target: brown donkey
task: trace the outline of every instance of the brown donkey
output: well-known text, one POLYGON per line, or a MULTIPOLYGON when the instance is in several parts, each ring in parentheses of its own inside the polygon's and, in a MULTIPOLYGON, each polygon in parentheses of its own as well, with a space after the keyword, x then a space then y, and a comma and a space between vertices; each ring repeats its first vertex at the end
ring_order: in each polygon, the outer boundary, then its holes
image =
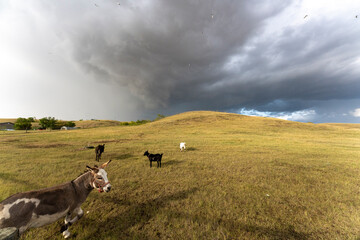
POLYGON ((104 152, 105 144, 100 145, 102 144, 98 145, 95 149, 96 157, 96 161, 100 162, 99 161, 101 158, 102 153, 104 152))
POLYGON ((110 192, 111 186, 107 177, 107 172, 103 169, 112 161, 110 160, 99 167, 95 166, 93 168, 88 166, 88 171, 71 181, 60 185, 44 189, 15 194, 0 202, 0 228, 10 227, 14 227, 18 228, 21 234, 30 228, 39 227, 55 222, 60 218, 65 217, 65 225, 60 229, 66 239, 71 235, 67 228, 83 216, 83 211, 80 206, 86 199, 90 192, 95 188, 100 192, 110 192), (77 215, 71 220, 72 214, 77 215))

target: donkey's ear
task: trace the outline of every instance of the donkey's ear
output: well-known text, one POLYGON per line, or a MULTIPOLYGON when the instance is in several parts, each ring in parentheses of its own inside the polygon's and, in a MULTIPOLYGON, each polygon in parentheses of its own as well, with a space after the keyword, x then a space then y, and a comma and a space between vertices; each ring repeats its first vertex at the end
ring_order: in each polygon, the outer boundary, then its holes
POLYGON ((88 170, 89 170, 93 173, 98 173, 99 170, 97 166, 95 165, 94 167, 86 166, 88 170))
POLYGON ((100 168, 105 168, 111 161, 110 159, 109 161, 101 165, 100 168))

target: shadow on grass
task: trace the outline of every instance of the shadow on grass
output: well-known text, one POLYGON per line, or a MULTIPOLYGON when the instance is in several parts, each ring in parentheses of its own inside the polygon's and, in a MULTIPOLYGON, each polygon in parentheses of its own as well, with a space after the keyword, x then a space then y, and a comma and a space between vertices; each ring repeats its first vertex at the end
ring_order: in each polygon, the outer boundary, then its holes
MULTIPOLYGON (((193 188, 186 191, 180 191, 169 195, 163 196, 140 203, 130 205, 129 208, 122 213, 115 217, 111 217, 97 220, 98 221, 86 219, 87 221, 78 222, 83 226, 79 227, 87 230, 87 235, 82 238, 87 239, 91 237, 93 239, 109 239, 115 236, 119 239, 132 238, 131 234, 128 230, 132 227, 139 224, 138 230, 141 230, 149 220, 153 218, 158 212, 162 208, 168 205, 170 201, 182 200, 187 198, 191 195, 198 191, 198 188, 193 188), (98 231, 100 226, 106 226, 106 229, 102 229, 102 231, 98 231)), ((125 201, 120 199, 120 197, 116 197, 114 198, 110 198, 111 201, 117 205, 127 205, 131 202, 125 201)))
POLYGON ((26 186, 30 186, 34 190, 42 188, 40 186, 34 183, 30 183, 30 182, 18 179, 15 175, 7 173, 0 173, 0 179, 1 179, 5 182, 9 181, 14 183, 26 186))
MULTIPOLYGON (((162 159, 161 164, 161 168, 168 166, 176 165, 179 164, 180 164, 184 161, 175 160, 163 161, 162 159)), ((158 163, 154 162, 151 164, 154 165, 151 167, 157 167, 157 164, 158 163)), ((145 162, 146 160, 148 165, 149 163, 149 161, 146 157, 145 162)))
POLYGON ((193 147, 187 147, 185 151, 194 151, 199 150, 197 148, 193 147))
POLYGON ((265 237, 267 239, 295 239, 302 240, 308 239, 311 237, 309 233, 300 232, 296 231, 293 225, 288 225, 281 229, 275 227, 271 227, 259 226, 255 224, 239 222, 226 219, 218 218, 211 218, 204 216, 186 214, 186 213, 175 211, 168 211, 168 216, 175 216, 178 218, 182 218, 185 220, 192 219, 195 223, 199 223, 201 225, 212 225, 212 229, 216 229, 219 227, 224 228, 231 234, 226 238, 231 239, 239 239, 238 231, 249 234, 253 234, 252 240, 253 239, 261 238, 265 237))
MULTIPOLYGON (((81 228, 86 232, 85 236, 81 236, 81 239, 144 239, 152 238, 143 230, 152 218, 156 216, 161 208, 168 206, 172 200, 173 201, 186 199, 191 195, 197 192, 199 188, 193 188, 186 191, 181 191, 171 194, 153 199, 140 203, 134 203, 130 201, 122 199, 118 196, 107 199, 119 206, 127 206, 127 210, 114 217, 106 217, 103 219, 93 220, 95 219, 85 219, 79 222, 81 228), (98 230, 106 225, 106 229, 98 230), (134 226, 138 229, 134 231, 134 226)), ((282 228, 257 225, 256 223, 248 223, 219 217, 215 218, 203 215, 194 215, 185 213, 181 211, 171 211, 167 211, 167 216, 172 217, 186 221, 190 219, 199 226, 210 226, 216 232, 218 228, 226 229, 228 233, 226 239, 242 239, 240 237, 245 235, 254 239, 260 238, 273 239, 308 239, 312 237, 310 233, 296 231, 294 226, 289 224, 282 228)))
POLYGON ((15 145, 19 148, 31 149, 36 148, 61 148, 71 146, 70 144, 66 144, 59 143, 55 144, 21 144, 15 145))
POLYGON ((163 166, 172 165, 176 165, 181 163, 184 161, 173 160, 169 160, 171 161, 162 162, 162 166, 165 165, 163 166))
POLYGON ((131 154, 123 154, 119 155, 111 155, 107 157, 113 160, 122 160, 127 159, 133 157, 133 155, 131 154))

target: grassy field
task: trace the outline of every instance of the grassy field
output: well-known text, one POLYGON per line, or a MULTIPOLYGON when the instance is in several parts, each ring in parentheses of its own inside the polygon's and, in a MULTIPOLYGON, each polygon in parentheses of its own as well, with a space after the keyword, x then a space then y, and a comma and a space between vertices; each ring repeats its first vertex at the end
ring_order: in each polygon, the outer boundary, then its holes
MULTIPOLYGON (((85 145, 106 144, 102 162, 112 159, 112 163, 106 168, 113 188, 109 193, 93 192, 82 206, 86 215, 69 230, 78 239, 360 239, 360 125, 299 123, 275 119, 214 112, 188 112, 140 126, 127 126, 105 127, 67 131, 0 132, 0 201, 17 192, 42 188, 72 180, 85 170, 85 166, 96 164, 94 150, 84 150, 85 145), (147 149, 151 153, 164 153, 161 169, 149 168, 149 162, 143 154, 147 149), (187 151, 179 152, 179 144, 186 141, 187 151)), ((63 239, 59 232, 62 220, 48 226, 28 231, 21 239, 63 239)))

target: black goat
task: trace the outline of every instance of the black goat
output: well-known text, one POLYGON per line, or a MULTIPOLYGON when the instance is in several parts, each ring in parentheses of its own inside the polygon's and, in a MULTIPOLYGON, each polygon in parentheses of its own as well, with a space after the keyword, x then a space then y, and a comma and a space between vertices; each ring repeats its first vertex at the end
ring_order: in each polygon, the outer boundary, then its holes
POLYGON ((101 145, 98 145, 95 149, 96 157, 96 161, 98 161, 98 163, 101 158, 102 153, 104 152, 105 144, 101 145))
POLYGON ((150 154, 147 150, 144 154, 144 156, 147 156, 150 162, 150 167, 152 167, 152 161, 156 161, 157 163, 157 167, 160 167, 161 169, 161 161, 163 153, 161 154, 150 154))

